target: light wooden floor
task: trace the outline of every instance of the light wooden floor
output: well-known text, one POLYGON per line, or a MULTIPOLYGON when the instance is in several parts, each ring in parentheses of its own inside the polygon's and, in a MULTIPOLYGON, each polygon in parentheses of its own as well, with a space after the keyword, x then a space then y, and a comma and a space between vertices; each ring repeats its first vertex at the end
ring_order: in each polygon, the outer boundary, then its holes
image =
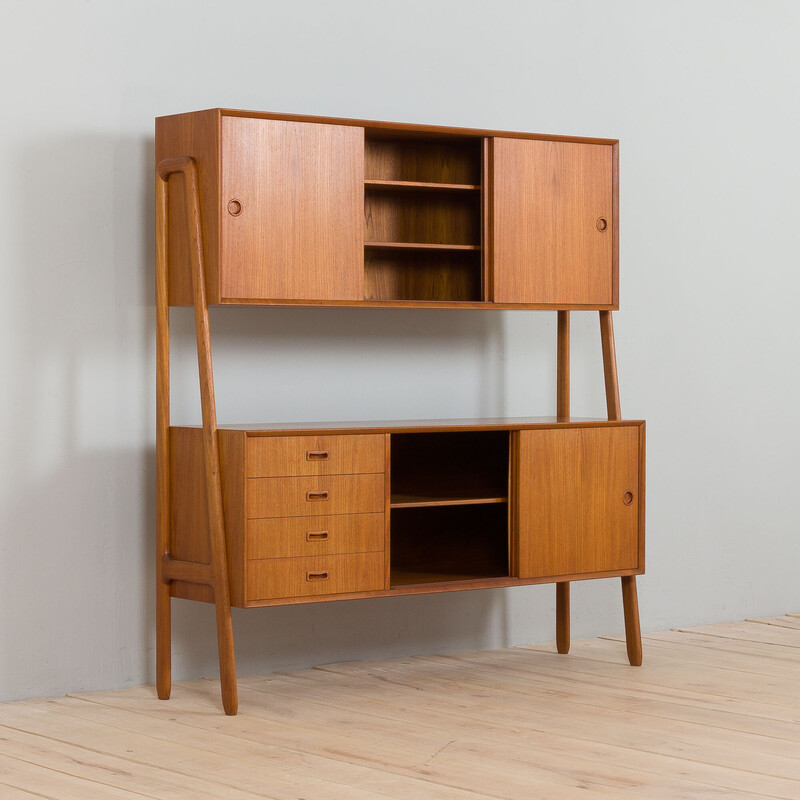
POLYGON ((259 798, 322 800, 391 798, 443 800, 601 798, 800 798, 800 614, 646 635, 643 667, 628 667, 620 640, 596 639, 574 642, 570 656, 557 656, 551 644, 457 655, 418 657, 386 662, 337 664, 310 670, 240 679, 240 716, 226 719, 221 710, 217 680, 177 684, 170 702, 157 701, 151 687, 0 705, 0 799, 44 798, 63 800, 123 799, 240 800, 259 798))

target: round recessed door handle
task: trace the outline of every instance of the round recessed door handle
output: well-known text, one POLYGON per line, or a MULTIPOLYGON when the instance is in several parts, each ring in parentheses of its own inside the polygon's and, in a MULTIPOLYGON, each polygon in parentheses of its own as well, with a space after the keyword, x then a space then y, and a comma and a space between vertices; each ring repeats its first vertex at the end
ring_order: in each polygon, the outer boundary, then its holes
POLYGON ((623 493, 622 497, 624 505, 628 506, 632 504, 634 499, 634 495, 631 491, 627 491, 623 493))
POLYGON ((235 217, 240 215, 243 209, 242 204, 239 200, 234 198, 229 201, 227 208, 230 215, 235 217))
POLYGON ((605 232, 608 226, 607 219, 603 217, 599 217, 596 222, 596 226, 599 232, 605 232))

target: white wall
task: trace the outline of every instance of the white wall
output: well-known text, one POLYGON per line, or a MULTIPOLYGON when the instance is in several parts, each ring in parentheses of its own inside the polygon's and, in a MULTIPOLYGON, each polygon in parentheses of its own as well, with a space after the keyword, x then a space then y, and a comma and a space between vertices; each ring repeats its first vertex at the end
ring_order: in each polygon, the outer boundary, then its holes
MULTIPOLYGON (((648 572, 639 582, 645 630, 800 610, 797 500, 800 380, 796 314, 800 249, 798 55, 800 4, 773 0, 656 3, 631 0, 552 2, 206 2, 5 1, 0 46, 4 109, 0 135, 0 263, 1 475, 0 544, 0 700, 124 686, 153 680, 154 443, 153 117, 214 106, 621 138, 621 304, 616 324, 624 415, 648 419, 648 572)), ((214 310, 220 420, 225 421, 339 419, 551 413, 554 407, 554 314, 383 310, 214 310)), ((283 669, 331 661, 497 646, 553 638, 553 590, 544 587, 234 612, 240 673, 283 669)), ((174 601, 175 677, 186 678, 217 673, 212 608, 174 601)), ((574 317, 573 408, 575 414, 604 415, 597 315, 574 317)), ((622 631, 619 581, 573 585, 573 633, 579 637, 622 631)), ((174 312, 177 423, 198 419, 190 315, 174 312)))

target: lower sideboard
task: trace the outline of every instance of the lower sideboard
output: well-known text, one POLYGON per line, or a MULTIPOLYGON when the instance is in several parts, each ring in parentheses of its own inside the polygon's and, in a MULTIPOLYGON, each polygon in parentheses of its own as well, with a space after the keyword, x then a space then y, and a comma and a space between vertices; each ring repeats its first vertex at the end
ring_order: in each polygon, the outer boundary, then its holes
MULTIPOLYGON (((218 435, 231 603, 237 608, 510 586, 640 574, 644 572, 644 422, 519 418, 502 420, 377 423, 221 428, 218 435)), ((211 563, 201 427, 171 427, 169 441, 170 473, 170 553, 173 559, 204 564, 211 563)), ((203 584, 172 580, 171 596, 213 602, 213 589, 203 584)))

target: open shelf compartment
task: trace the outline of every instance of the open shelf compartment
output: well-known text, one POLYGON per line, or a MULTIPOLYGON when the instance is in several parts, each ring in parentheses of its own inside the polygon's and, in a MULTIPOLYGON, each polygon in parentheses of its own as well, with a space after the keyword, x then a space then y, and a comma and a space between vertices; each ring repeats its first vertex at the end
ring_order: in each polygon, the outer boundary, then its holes
POLYGON ((504 431, 391 434, 390 581, 392 586, 451 581, 481 580, 509 577, 509 433, 504 431))
POLYGON ((390 136, 380 129, 365 129, 364 239, 365 243, 365 300, 379 300, 441 302, 478 302, 483 299, 482 222, 481 176, 482 172, 482 140, 478 137, 426 136, 393 132, 390 136))

